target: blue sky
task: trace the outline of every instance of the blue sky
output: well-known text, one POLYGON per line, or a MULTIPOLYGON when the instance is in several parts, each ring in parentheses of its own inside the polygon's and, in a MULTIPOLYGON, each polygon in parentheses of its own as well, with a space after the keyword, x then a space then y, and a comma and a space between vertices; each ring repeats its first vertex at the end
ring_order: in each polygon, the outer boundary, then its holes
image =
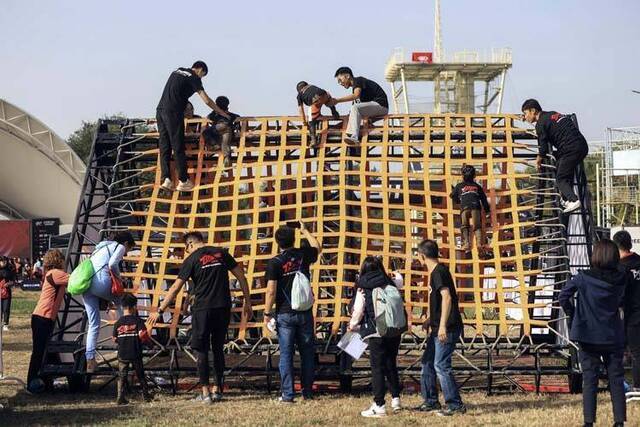
MULTIPOLYGON (((433 43, 433 1, 325 1, 313 3, 296 1, 173 2, 165 1, 53 1, 3 0, 0 15, 0 95, 39 118, 65 138, 85 120, 92 120, 106 113, 122 112, 133 117, 152 117, 169 71, 202 58, 211 68, 203 86, 211 96, 223 94, 231 98, 231 110, 246 115, 279 115, 295 113, 295 83, 302 79, 318 84, 336 95, 345 93, 333 80, 333 72, 340 65, 349 65, 359 74, 376 80, 389 90, 383 76, 384 65, 395 46, 413 50, 431 50, 433 43)), ((443 47, 449 52, 466 49, 487 50, 493 47, 512 47, 514 64, 506 83, 504 111, 517 112, 524 98, 537 97, 544 108, 577 113, 583 131, 589 140, 603 140, 605 127, 640 125, 640 96, 630 90, 640 90, 640 1, 513 1, 442 0, 443 47)), ((197 96, 193 98, 198 113, 208 112, 197 96)))

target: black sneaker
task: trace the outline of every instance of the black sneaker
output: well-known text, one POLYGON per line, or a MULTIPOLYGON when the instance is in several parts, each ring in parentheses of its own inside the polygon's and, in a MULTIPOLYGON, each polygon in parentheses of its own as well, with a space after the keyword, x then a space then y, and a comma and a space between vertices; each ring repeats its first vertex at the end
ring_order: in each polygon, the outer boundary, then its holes
POLYGON ((424 402, 419 406, 414 409, 417 411, 424 412, 428 412, 437 411, 441 409, 441 406, 439 402, 438 402, 431 404, 424 402))
POLYGON ((466 413, 466 407, 463 405, 457 408, 445 408, 437 412, 438 417, 439 416, 452 416, 458 414, 462 414, 466 413))
POLYGON ((125 397, 121 396, 117 398, 116 404, 119 405, 125 405, 129 404, 129 402, 125 397))
POLYGON ((216 392, 215 392, 211 394, 211 398, 212 402, 218 402, 222 401, 222 393, 216 392))

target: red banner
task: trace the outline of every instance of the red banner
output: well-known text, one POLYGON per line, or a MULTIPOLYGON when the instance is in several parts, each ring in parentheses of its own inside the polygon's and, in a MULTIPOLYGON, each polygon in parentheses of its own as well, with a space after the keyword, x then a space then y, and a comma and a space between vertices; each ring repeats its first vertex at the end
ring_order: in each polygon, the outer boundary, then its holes
POLYGON ((24 258, 31 258, 31 220, 0 220, 0 255, 24 258))
POLYGON ((428 63, 432 63, 433 59, 433 53, 431 52, 412 52, 412 61, 415 62, 428 63))

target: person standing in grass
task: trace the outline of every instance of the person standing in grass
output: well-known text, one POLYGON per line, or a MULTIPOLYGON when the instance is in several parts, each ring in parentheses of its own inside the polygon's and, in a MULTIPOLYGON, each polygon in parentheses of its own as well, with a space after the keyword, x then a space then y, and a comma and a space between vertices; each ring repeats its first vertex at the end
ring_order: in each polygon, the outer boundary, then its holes
POLYGON ((374 401, 370 408, 361 412, 362 417, 386 417, 385 398, 387 382, 392 397, 391 404, 393 412, 401 411, 400 390, 400 383, 397 366, 397 357, 402 335, 390 336, 381 336, 378 331, 376 325, 374 289, 389 286, 395 286, 394 282, 387 274, 380 258, 371 256, 367 256, 363 261, 356 286, 357 290, 354 302, 352 316, 348 325, 348 331, 358 331, 362 337, 367 339, 370 356, 371 371, 374 396, 374 401))
POLYGON ((189 279, 193 281, 192 293, 193 301, 191 308, 192 316, 192 337, 191 346, 197 356, 197 370, 202 390, 193 401, 198 403, 209 404, 222 400, 224 387, 224 371, 225 367, 224 350, 230 320, 232 303, 229 282, 229 271, 237 278, 244 299, 243 315, 247 322, 252 318, 252 312, 249 288, 243 268, 226 249, 205 244, 204 236, 200 232, 192 231, 184 234, 185 252, 188 256, 183 263, 177 278, 157 311, 150 314, 147 323, 150 328, 154 326, 162 312, 166 310, 189 279), (210 386, 210 370, 208 353, 211 348, 214 360, 215 384, 210 386))
POLYGON ((418 260, 428 271, 430 275, 429 283, 431 290, 429 301, 429 316, 424 323, 423 327, 428 334, 425 351, 422 358, 421 391, 424 402, 416 409, 423 412, 437 411, 439 416, 449 416, 466 413, 466 408, 460 396, 459 389, 454 377, 452 367, 452 356, 455 350, 455 346, 463 331, 463 324, 459 310, 457 292, 450 272, 447 267, 439 262, 439 249, 437 243, 432 240, 423 240, 418 247, 418 260), (438 398, 436 377, 439 381, 447 408, 441 408, 438 398))
MULTIPOLYGON (((46 346, 53 331, 56 318, 64 297, 69 278, 69 274, 65 272, 65 258, 60 250, 52 249, 45 254, 43 260, 44 277, 42 285, 42 290, 38 301, 31 317, 31 326, 33 347, 27 377, 27 390, 33 393, 42 391, 45 385, 39 377, 39 373, 44 361, 46 346)), ((51 386, 50 381, 47 387, 51 386)))
POLYGON ((127 292, 122 298, 122 302, 123 314, 114 325, 112 338, 119 348, 117 353, 118 363, 117 397, 116 404, 121 405, 125 405, 129 403, 126 397, 126 386, 125 386, 129 368, 133 367, 142 389, 142 393, 144 401, 152 401, 152 396, 149 392, 144 372, 143 357, 142 349, 143 345, 151 341, 144 322, 140 318, 137 313, 137 298, 133 295, 127 292))
POLYGON ((308 241, 310 246, 295 248, 295 229, 285 225, 280 227, 276 232, 274 238, 281 252, 269 261, 265 276, 267 283, 265 301, 264 322, 268 327, 270 320, 275 319, 280 350, 280 357, 279 368, 281 380, 281 395, 279 399, 279 403, 288 404, 294 402, 294 365, 293 360, 296 345, 300 354, 302 379, 302 395, 305 400, 313 398, 313 385, 315 373, 315 327, 312 307, 307 310, 294 310, 292 306, 292 287, 297 273, 302 272, 310 282, 310 265, 316 262, 322 250, 321 244, 306 228, 301 221, 300 226, 302 237, 308 241), (275 313, 271 311, 275 302, 275 313))
POLYGON ((629 275, 619 267, 619 250, 615 243, 605 238, 594 245, 591 260, 591 269, 582 270, 565 284, 559 296, 559 303, 569 318, 570 340, 579 344, 579 358, 583 373, 583 406, 584 426, 592 427, 596 420, 598 385, 603 362, 607 369, 615 426, 623 426, 626 419, 626 404, 625 400, 623 356, 625 340, 623 319, 620 312, 629 275))
POLYGON ((628 282, 625 292, 624 307, 624 317, 627 345, 629 351, 631 355, 632 363, 633 392, 640 392, 640 255, 632 251, 632 238, 628 231, 622 230, 614 234, 613 239, 614 243, 618 246, 621 266, 629 273, 628 282))

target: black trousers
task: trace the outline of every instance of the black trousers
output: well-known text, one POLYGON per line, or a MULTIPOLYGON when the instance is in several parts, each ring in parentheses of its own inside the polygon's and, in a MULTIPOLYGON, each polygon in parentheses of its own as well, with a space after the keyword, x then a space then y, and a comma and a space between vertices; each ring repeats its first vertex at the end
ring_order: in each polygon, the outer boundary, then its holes
POLYGON ((36 315, 32 315, 31 320, 32 337, 33 347, 28 370, 27 381, 27 386, 29 386, 32 380, 37 378, 44 362, 46 346, 51 335, 54 329, 54 320, 46 318, 36 315))
POLYGON ((133 367, 137 377, 142 389, 143 393, 147 394, 147 385, 145 376, 144 371, 144 367, 142 357, 134 360, 118 360, 118 368, 119 372, 118 379, 118 396, 124 397, 126 393, 125 383, 128 376, 129 367, 133 367))
POLYGON ((4 299, 2 299, 0 304, 1 308, 2 314, 3 325, 8 325, 9 321, 11 308, 12 292, 10 288, 6 290, 8 290, 8 298, 4 299))
POLYGON ((581 163, 588 153, 588 146, 586 144, 576 144, 576 146, 565 152, 556 152, 557 163, 556 178, 556 184, 563 198, 564 199, 572 202, 578 200, 578 198, 573 189, 573 185, 574 177, 577 166, 581 163))
POLYGON ((174 155, 177 174, 180 181, 186 181, 188 178, 185 150, 184 133, 184 112, 175 112, 167 110, 158 109, 156 116, 159 135, 160 167, 161 167, 162 179, 171 178, 170 166, 172 150, 174 155))
POLYGON ((385 396, 388 384, 392 397, 399 397, 400 393, 400 385, 397 367, 397 357, 401 336, 391 338, 371 338, 368 340, 370 355, 370 360, 372 376, 372 385, 374 396, 374 402, 380 406, 385 404, 385 396))
POLYGON ((640 325, 636 325, 634 326, 627 326, 627 343, 628 349, 631 355, 632 361, 632 368, 633 388, 640 388, 640 325))
POLYGON ((208 355, 209 347, 212 349, 216 384, 220 394, 223 390, 225 363, 224 350, 230 318, 230 308, 217 308, 194 311, 192 315, 192 336, 191 347, 195 350, 197 358, 197 367, 199 379, 201 385, 209 385, 210 368, 208 355))
POLYGON ((624 384, 623 349, 613 351, 609 349, 599 349, 597 346, 580 344, 579 357, 583 373, 583 414, 585 423, 595 423, 596 419, 599 372, 603 362, 607 369, 609 386, 613 409, 614 419, 615 423, 626 421, 626 406, 624 384))

